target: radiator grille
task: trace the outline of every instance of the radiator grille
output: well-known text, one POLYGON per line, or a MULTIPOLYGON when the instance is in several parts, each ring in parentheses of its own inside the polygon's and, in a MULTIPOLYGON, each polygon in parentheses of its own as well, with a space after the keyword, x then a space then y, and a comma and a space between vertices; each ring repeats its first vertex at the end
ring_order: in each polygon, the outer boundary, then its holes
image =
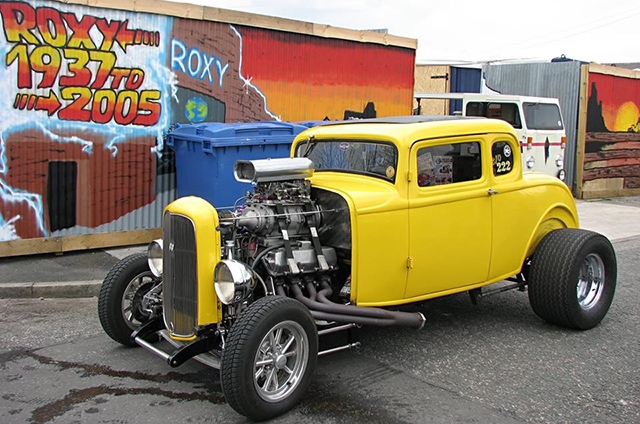
POLYGON ((195 229, 193 222, 185 216, 166 213, 163 222, 164 249, 163 254, 163 306, 165 325, 172 336, 189 337, 195 335, 195 330, 197 311, 197 267, 195 229))

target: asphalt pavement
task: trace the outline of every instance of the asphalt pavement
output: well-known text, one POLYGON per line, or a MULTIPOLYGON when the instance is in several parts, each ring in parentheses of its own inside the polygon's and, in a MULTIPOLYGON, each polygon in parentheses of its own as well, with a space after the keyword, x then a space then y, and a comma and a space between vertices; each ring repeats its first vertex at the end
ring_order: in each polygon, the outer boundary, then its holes
MULTIPOLYGON (((112 266, 119 260, 131 254, 147 251, 146 245, 113 249, 70 252, 60 255, 47 254, 4 258, 0 258, 0 298, 58 298, 91 297, 97 295, 102 281, 112 266)), ((577 204, 581 227, 604 234, 613 242, 640 236, 640 195, 630 197, 609 198, 584 201, 578 200, 577 204)))

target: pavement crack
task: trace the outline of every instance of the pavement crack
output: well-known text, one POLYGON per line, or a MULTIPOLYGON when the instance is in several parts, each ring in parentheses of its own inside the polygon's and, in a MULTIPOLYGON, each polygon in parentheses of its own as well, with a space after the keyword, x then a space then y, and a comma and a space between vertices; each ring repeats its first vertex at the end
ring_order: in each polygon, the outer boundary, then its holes
POLYGON ((86 364, 74 362, 55 360, 48 357, 31 352, 22 352, 22 357, 30 357, 43 364, 56 366, 62 369, 80 369, 84 371, 84 376, 106 375, 107 376, 121 378, 128 378, 159 383, 180 382, 203 384, 210 388, 213 385, 220 387, 219 374, 217 371, 208 369, 197 373, 186 374, 175 372, 170 372, 165 374, 153 375, 135 371, 127 371, 115 370, 107 366, 96 364, 86 364))
POLYGON ((43 424, 49 422, 71 410, 76 406, 86 401, 99 396, 104 395, 122 396, 123 395, 149 395, 162 396, 171 399, 186 401, 192 401, 197 400, 211 403, 220 404, 224 403, 224 398, 221 394, 215 395, 211 395, 200 393, 182 393, 169 391, 158 388, 117 388, 105 386, 99 386, 82 389, 73 389, 63 398, 52 402, 35 409, 32 413, 30 421, 35 424, 43 424))
POLYGON ((6 363, 15 361, 17 360, 28 356, 28 352, 23 350, 15 350, 13 351, 0 353, 0 365, 3 369, 5 367, 6 363))

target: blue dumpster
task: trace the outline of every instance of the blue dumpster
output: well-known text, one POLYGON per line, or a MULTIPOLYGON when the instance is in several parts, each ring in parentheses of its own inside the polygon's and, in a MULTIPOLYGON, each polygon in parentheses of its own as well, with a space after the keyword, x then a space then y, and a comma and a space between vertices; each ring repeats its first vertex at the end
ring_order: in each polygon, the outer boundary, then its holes
POLYGON ((294 137, 309 127, 295 124, 270 121, 269 122, 177 124, 167 137, 167 144, 175 153, 177 188, 177 197, 193 195, 204 198, 218 208, 230 207, 251 188, 250 184, 237 182, 233 174, 234 163, 238 160, 247 160, 288 157, 294 137))

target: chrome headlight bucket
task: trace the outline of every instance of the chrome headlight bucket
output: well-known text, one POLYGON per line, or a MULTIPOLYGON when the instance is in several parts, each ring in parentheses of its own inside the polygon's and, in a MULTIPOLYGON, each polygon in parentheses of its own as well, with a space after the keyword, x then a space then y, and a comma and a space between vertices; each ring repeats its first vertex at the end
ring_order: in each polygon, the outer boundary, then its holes
POLYGON ((535 166, 535 159, 533 156, 529 156, 526 161, 526 165, 529 170, 533 169, 535 166))
POLYGON ((556 163, 557 168, 562 169, 564 165, 564 159, 562 155, 558 155, 555 160, 555 165, 556 163))
POLYGON ((220 301, 226 305, 243 301, 250 295, 256 283, 255 277, 253 271, 246 265, 238 261, 230 259, 220 261, 216 266, 214 273, 214 284, 216 293, 220 301))
POLYGON ((163 272, 163 239, 158 239, 151 242, 148 247, 148 264, 151 271, 153 275, 157 277, 161 277, 163 272))

